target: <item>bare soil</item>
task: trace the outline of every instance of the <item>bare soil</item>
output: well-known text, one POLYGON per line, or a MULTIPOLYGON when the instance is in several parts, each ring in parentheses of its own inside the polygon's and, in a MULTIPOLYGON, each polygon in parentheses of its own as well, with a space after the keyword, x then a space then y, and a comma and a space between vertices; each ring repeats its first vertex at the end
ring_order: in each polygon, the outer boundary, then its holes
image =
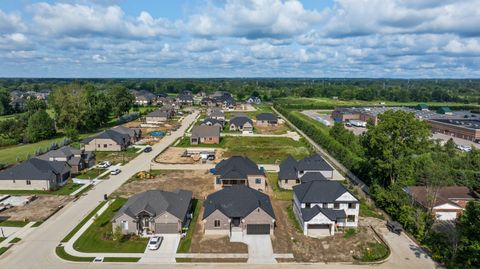
POLYGON ((152 179, 140 179, 130 180, 126 183, 116 190, 114 194, 119 195, 124 197, 128 197, 134 194, 154 189, 158 189, 168 191, 172 191, 179 189, 189 190, 193 192, 194 197, 201 199, 204 199, 206 196, 214 191, 213 181, 214 179, 213 175, 206 170, 186 170, 182 171, 172 170, 166 170, 162 171, 155 171, 156 176, 152 179))
MULTIPOLYGON (((186 150, 186 148, 176 147, 169 147, 169 148, 156 157, 155 160, 156 162, 166 164, 197 164, 201 163, 201 159, 195 160, 194 158, 190 157, 182 157, 183 154, 186 150)), ((226 149, 215 148, 216 155, 216 159, 212 163, 217 163, 222 160, 225 150, 226 149)))
POLYGON ((255 131, 260 134, 276 134, 274 135, 281 134, 285 134, 290 130, 286 125, 282 123, 283 124, 279 124, 276 126, 263 126, 255 125, 255 131))
POLYGON ((68 196, 52 195, 40 195, 33 201, 23 206, 16 206, 6 210, 1 213, 3 216, 8 218, 8 220, 15 220, 42 221, 49 217, 53 213, 61 206, 62 206, 74 199, 68 196))

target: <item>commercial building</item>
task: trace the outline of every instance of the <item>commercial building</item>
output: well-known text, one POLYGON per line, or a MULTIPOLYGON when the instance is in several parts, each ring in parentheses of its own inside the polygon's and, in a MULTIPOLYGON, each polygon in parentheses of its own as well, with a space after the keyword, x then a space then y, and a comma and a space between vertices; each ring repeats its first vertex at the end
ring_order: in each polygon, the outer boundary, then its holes
POLYGON ((439 133, 455 137, 473 141, 477 141, 480 140, 480 119, 432 119, 427 121, 432 127, 432 133, 439 133))

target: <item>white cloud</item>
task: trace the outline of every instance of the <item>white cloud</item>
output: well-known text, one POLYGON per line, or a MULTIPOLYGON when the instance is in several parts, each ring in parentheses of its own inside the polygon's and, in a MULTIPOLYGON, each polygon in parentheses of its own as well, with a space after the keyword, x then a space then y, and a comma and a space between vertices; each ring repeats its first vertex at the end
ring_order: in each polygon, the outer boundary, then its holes
POLYGON ((0 9, 0 34, 3 33, 8 33, 25 31, 26 27, 22 20, 22 18, 17 14, 8 14, 4 12, 0 9))

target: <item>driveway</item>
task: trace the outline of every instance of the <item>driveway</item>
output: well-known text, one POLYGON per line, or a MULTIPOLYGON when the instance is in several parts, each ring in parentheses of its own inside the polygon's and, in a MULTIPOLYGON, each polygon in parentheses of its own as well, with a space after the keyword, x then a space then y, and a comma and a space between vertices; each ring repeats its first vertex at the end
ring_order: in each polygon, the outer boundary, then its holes
POLYGON ((181 235, 177 234, 163 234, 163 241, 158 250, 149 250, 147 245, 147 247, 144 254, 138 263, 144 263, 149 264, 156 263, 160 263, 164 264, 169 263, 175 263, 175 256, 180 240, 181 235))
POLYGON ((256 264, 268 264, 277 263, 274 257, 272 245, 270 235, 244 235, 242 241, 248 245, 248 253, 249 259, 248 257, 247 263, 256 264))

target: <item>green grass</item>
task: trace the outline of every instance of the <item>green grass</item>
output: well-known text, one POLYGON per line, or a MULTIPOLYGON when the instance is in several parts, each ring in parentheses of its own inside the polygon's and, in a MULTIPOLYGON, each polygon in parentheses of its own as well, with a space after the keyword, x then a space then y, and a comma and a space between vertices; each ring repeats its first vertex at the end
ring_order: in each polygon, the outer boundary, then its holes
POLYGON ((302 229, 299 222, 297 220, 293 211, 293 207, 294 206, 290 205, 286 207, 288 218, 289 220, 297 231, 297 232, 302 233, 303 233, 302 229))
POLYGON ((16 237, 9 242, 13 244, 15 243, 19 243, 17 242, 21 241, 21 238, 16 237))
POLYGON ((138 153, 135 153, 140 149, 134 148, 127 148, 126 150, 122 151, 99 151, 95 152, 97 164, 98 163, 102 161, 108 161, 113 164, 124 163, 126 163, 138 156, 142 152, 138 153))
POLYGON ((94 179, 106 171, 108 171, 104 169, 95 168, 88 170, 81 173, 75 176, 75 178, 84 179, 94 179))
POLYGON ((56 248, 56 252, 57 256, 65 260, 77 262, 92 262, 94 259, 94 257, 79 257, 73 256, 65 252, 65 251, 64 247, 59 246, 57 247, 56 248))
POLYGON ((378 261, 386 258, 389 254, 389 249, 383 244, 375 242, 367 242, 363 247, 360 256, 355 258, 363 262, 369 262, 378 261))
POLYGON ((177 249, 177 253, 185 253, 189 252, 193 233, 202 205, 202 201, 197 200, 199 199, 194 199, 192 202, 192 207, 194 208, 193 217, 193 218, 190 223, 189 228, 187 232, 185 237, 181 240, 177 249))
POLYGON ((6 164, 8 165, 17 163, 17 156, 20 161, 26 160, 28 155, 34 156, 36 151, 40 148, 44 149, 48 147, 53 143, 59 143, 63 141, 66 137, 59 137, 51 139, 45 140, 36 143, 12 146, 0 148, 0 163, 6 164))
POLYGON ((383 214, 380 213, 376 211, 374 206, 366 202, 364 198, 360 198, 360 204, 359 215, 363 217, 371 217, 381 219, 383 220, 384 218, 383 214))
POLYGON ((103 201, 101 202, 100 202, 94 210, 93 210, 79 223, 77 225, 74 229, 69 232, 65 238, 63 238, 61 242, 68 242, 75 234, 89 219, 93 217, 96 213, 107 201, 103 201))
POLYGON ((6 252, 9 248, 10 247, 1 247, 0 250, 0 255, 1 255, 6 252))
POLYGON ((105 257, 103 260, 103 262, 137 262, 141 259, 137 257, 105 257))
POLYGON ((148 240, 147 238, 143 238, 133 235, 126 236, 120 240, 113 240, 112 225, 111 220, 116 211, 117 211, 125 204, 127 200, 123 198, 118 198, 112 203, 104 213, 97 217, 93 223, 79 238, 73 245, 76 250, 89 253, 90 252, 131 253, 143 253, 146 247, 148 240))
POLYGON ((89 184, 87 187, 78 192, 75 196, 78 197, 82 195, 87 192, 95 186, 93 184, 89 184))
POLYGON ((34 223, 31 227, 38 227, 44 222, 42 221, 38 221, 34 223))
POLYGON ((78 184, 74 184, 73 181, 69 180, 65 185, 58 189, 54 191, 34 190, 0 190, 0 194, 22 195, 68 195, 75 191, 81 187, 82 186, 78 184))
POLYGON ((220 139, 220 143, 218 144, 207 144, 191 145, 190 142, 190 137, 185 136, 181 138, 180 137, 180 141, 176 146, 176 147, 180 147, 189 148, 194 147, 213 148, 221 148, 225 147, 225 141, 229 138, 221 137, 220 139))
POLYGON ((357 234, 357 230, 352 228, 349 228, 345 230, 344 233, 344 238, 349 238, 355 236, 357 234))
POLYGON ((286 190, 279 187, 278 182, 278 173, 274 172, 268 172, 267 175, 268 181, 274 192, 274 198, 278 200, 282 200, 291 201, 293 198, 293 191, 291 190, 286 190))
POLYGON ((0 243, 6 239, 6 237, 0 237, 0 243))
POLYGON ((28 221, 15 221, 3 220, 5 221, 0 221, 0 227, 23 227, 29 223, 28 221))

